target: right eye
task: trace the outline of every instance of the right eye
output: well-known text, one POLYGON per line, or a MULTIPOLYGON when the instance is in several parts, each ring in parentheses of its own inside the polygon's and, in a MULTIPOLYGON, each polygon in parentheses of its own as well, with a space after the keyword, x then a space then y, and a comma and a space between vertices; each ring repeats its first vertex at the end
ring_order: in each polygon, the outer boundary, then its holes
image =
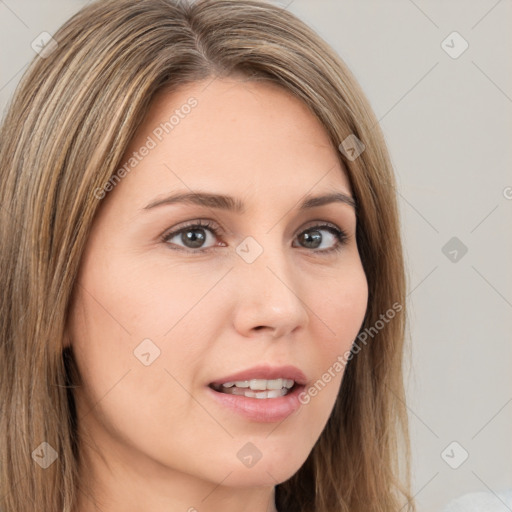
POLYGON ((197 221, 188 224, 178 229, 164 235, 162 239, 165 243, 171 246, 170 249, 192 252, 205 252, 208 250, 213 248, 214 246, 203 248, 203 244, 207 241, 208 237, 205 233, 209 232, 213 233, 214 237, 218 236, 220 229, 214 227, 215 225, 210 221, 203 222, 201 221, 197 221), (177 245, 177 242, 181 242, 183 245, 177 245), (175 242, 170 241, 176 238, 175 242))

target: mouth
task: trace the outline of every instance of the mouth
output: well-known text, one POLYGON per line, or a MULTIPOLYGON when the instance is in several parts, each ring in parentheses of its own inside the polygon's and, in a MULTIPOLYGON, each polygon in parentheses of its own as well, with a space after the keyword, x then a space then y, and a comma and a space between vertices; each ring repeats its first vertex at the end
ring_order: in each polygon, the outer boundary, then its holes
POLYGON ((292 365, 274 366, 266 364, 261 364, 248 369, 220 377, 207 386, 210 398, 223 409, 228 410, 249 421, 266 423, 282 421, 301 409, 301 402, 299 398, 309 380, 305 373, 297 367, 292 365))
POLYGON ((267 381, 260 379, 253 379, 257 382, 249 381, 232 381, 221 384, 211 384, 206 387, 213 402, 223 409, 252 422, 265 423, 273 423, 283 421, 301 409, 301 404, 299 397, 306 386, 293 381, 287 382, 279 387, 277 382, 269 385, 279 389, 267 389, 267 381), (255 388, 264 388, 265 389, 252 389, 255 388))
POLYGON ((232 395, 243 396, 248 398, 265 399, 276 399, 294 393, 298 387, 302 387, 292 379, 279 378, 270 380, 264 379, 255 379, 239 381, 231 381, 220 384, 216 383, 212 383, 208 386, 216 392, 232 395))

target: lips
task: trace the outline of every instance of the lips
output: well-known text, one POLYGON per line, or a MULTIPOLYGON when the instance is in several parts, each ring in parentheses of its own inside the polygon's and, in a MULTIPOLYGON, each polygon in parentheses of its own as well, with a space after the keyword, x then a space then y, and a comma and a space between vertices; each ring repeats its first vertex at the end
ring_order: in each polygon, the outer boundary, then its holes
POLYGON ((266 423, 282 422, 301 409, 302 404, 299 397, 305 388, 307 380, 303 372, 292 366, 275 367, 259 366, 245 371, 229 375, 216 380, 206 387, 207 396, 222 409, 230 411, 237 416, 253 422, 266 423), (271 391, 255 392, 253 396, 247 396, 247 389, 242 389, 234 394, 213 388, 218 387, 227 382, 231 383, 239 381, 264 380, 275 380, 283 378, 295 381, 293 387, 280 396, 277 390, 271 391))
POLYGON ((267 365, 259 365, 246 370, 219 378, 209 384, 210 388, 221 386, 223 383, 239 381, 249 381, 253 379, 259 379, 272 380, 281 378, 294 380, 298 386, 304 386, 307 382, 307 378, 301 370, 294 366, 289 365, 285 366, 275 367, 267 365))

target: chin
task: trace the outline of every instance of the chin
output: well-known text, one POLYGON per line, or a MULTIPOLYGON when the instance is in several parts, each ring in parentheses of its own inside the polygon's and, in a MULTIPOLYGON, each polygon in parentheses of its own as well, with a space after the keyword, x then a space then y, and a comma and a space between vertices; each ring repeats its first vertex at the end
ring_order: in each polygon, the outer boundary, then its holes
MULTIPOLYGON (((298 470, 300 466, 288 467, 281 467, 278 471, 276 468, 270 469, 260 462, 251 468, 243 468, 238 467, 229 469, 227 467, 225 474, 231 473, 222 484, 232 487, 263 487, 274 486, 282 483, 292 477, 298 470)), ((216 470, 213 480, 218 482, 219 472, 216 470)))
MULTIPOLYGON (((298 456, 296 443, 282 451, 276 447, 268 446, 258 451, 252 443, 248 442, 234 452, 234 460, 231 458, 222 465, 224 475, 229 475, 225 483, 232 486, 273 486, 281 483, 292 477, 300 468, 307 458, 309 452, 302 457, 298 456)), ((217 466, 214 472, 214 478, 219 479, 220 471, 217 466)))

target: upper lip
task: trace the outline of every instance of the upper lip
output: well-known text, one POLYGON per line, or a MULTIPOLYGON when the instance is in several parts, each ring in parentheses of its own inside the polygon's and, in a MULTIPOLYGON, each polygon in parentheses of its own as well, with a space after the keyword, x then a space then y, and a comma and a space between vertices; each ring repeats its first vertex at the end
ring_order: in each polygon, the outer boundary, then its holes
POLYGON ((307 378, 301 370, 294 366, 289 365, 276 367, 267 365, 261 365, 217 379, 209 384, 212 386, 218 386, 224 383, 229 382, 242 381, 256 379, 260 379, 271 380, 281 378, 294 380, 297 385, 305 385, 307 382, 307 378))

